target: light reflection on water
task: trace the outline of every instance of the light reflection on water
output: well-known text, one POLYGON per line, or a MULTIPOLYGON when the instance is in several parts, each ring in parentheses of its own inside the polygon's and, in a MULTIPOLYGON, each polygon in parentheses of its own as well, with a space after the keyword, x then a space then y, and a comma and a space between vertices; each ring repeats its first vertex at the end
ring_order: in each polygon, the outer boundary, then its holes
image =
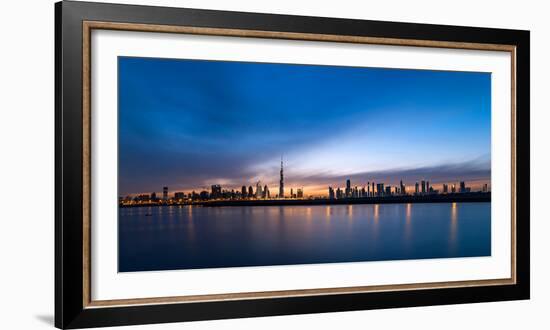
POLYGON ((490 255, 490 203, 450 203, 444 204, 319 205, 315 206, 216 207, 184 206, 125 208, 119 209, 119 271, 128 271, 248 266, 340 262, 481 256, 490 255))

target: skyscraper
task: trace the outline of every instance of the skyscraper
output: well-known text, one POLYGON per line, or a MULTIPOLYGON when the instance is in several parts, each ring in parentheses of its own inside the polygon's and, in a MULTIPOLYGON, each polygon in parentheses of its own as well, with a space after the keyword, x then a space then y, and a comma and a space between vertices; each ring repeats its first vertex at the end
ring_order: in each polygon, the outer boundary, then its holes
POLYGON ((459 184, 460 188, 459 192, 461 193, 465 193, 466 191, 465 183, 464 181, 460 181, 461 182, 459 184))
POLYGON ((262 188, 261 183, 259 180, 256 185, 256 198, 262 198, 262 188))
POLYGON ((243 198, 246 198, 247 196, 247 190, 246 186, 243 185, 241 189, 241 193, 243 198))
POLYGON ((220 185, 216 184, 215 185, 211 185, 211 193, 210 197, 213 199, 216 199, 221 197, 222 193, 222 189, 220 185))
POLYGON ((166 201, 168 200, 168 187, 164 186, 166 187, 163 187, 163 200, 166 201))
POLYGON ((248 191, 248 197, 250 198, 254 197, 253 187, 251 186, 249 186, 248 191))
POLYGON ((328 188, 329 192, 329 199, 335 199, 335 193, 333 188, 329 186, 328 188))
POLYGON ((347 198, 351 197, 351 183, 350 179, 347 179, 346 184, 345 194, 347 198))
POLYGON ((419 192, 419 184, 417 181, 415 184, 415 194, 418 194, 419 192))
POLYGON ((424 194, 426 191, 426 183, 423 179, 421 182, 421 192, 424 194))
POLYGON ((384 194, 384 184, 382 183, 378 183, 377 185, 376 183, 377 191, 377 195, 379 196, 383 196, 384 194))
POLYGON ((281 160, 280 177, 279 194, 279 198, 284 198, 284 184, 283 167, 283 159, 281 155, 281 160))

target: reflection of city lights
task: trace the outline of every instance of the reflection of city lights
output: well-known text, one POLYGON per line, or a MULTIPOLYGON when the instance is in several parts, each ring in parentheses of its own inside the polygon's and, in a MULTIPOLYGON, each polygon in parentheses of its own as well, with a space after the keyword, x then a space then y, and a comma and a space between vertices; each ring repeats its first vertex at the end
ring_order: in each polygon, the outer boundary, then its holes
POLYGON ((450 229, 451 231, 450 236, 451 238, 449 244, 454 244, 456 240, 457 230, 458 220, 457 222, 458 216, 458 214, 457 203, 453 202, 452 204, 451 211, 451 224, 450 229))
POLYGON ((379 219, 379 204, 375 204, 374 207, 374 220, 377 222, 379 219))

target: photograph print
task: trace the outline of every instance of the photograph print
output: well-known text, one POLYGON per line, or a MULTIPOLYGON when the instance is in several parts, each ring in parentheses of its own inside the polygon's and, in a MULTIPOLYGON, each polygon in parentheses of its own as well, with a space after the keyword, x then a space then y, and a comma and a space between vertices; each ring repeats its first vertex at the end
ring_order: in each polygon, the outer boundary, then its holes
POLYGON ((491 73, 384 68, 130 57, 118 56, 118 272, 127 272, 359 262, 389 262, 399 260, 486 257, 491 256, 491 73))

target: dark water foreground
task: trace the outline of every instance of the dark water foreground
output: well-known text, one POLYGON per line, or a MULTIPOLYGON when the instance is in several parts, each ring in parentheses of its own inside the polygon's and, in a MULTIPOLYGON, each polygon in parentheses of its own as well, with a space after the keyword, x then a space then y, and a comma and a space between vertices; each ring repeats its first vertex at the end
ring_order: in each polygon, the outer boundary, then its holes
POLYGON ((178 206, 127 208, 119 208, 119 271, 137 271, 298 264, 412 259, 487 256, 491 255, 490 203, 440 203, 436 204, 382 204, 290 206, 226 207, 178 206))

